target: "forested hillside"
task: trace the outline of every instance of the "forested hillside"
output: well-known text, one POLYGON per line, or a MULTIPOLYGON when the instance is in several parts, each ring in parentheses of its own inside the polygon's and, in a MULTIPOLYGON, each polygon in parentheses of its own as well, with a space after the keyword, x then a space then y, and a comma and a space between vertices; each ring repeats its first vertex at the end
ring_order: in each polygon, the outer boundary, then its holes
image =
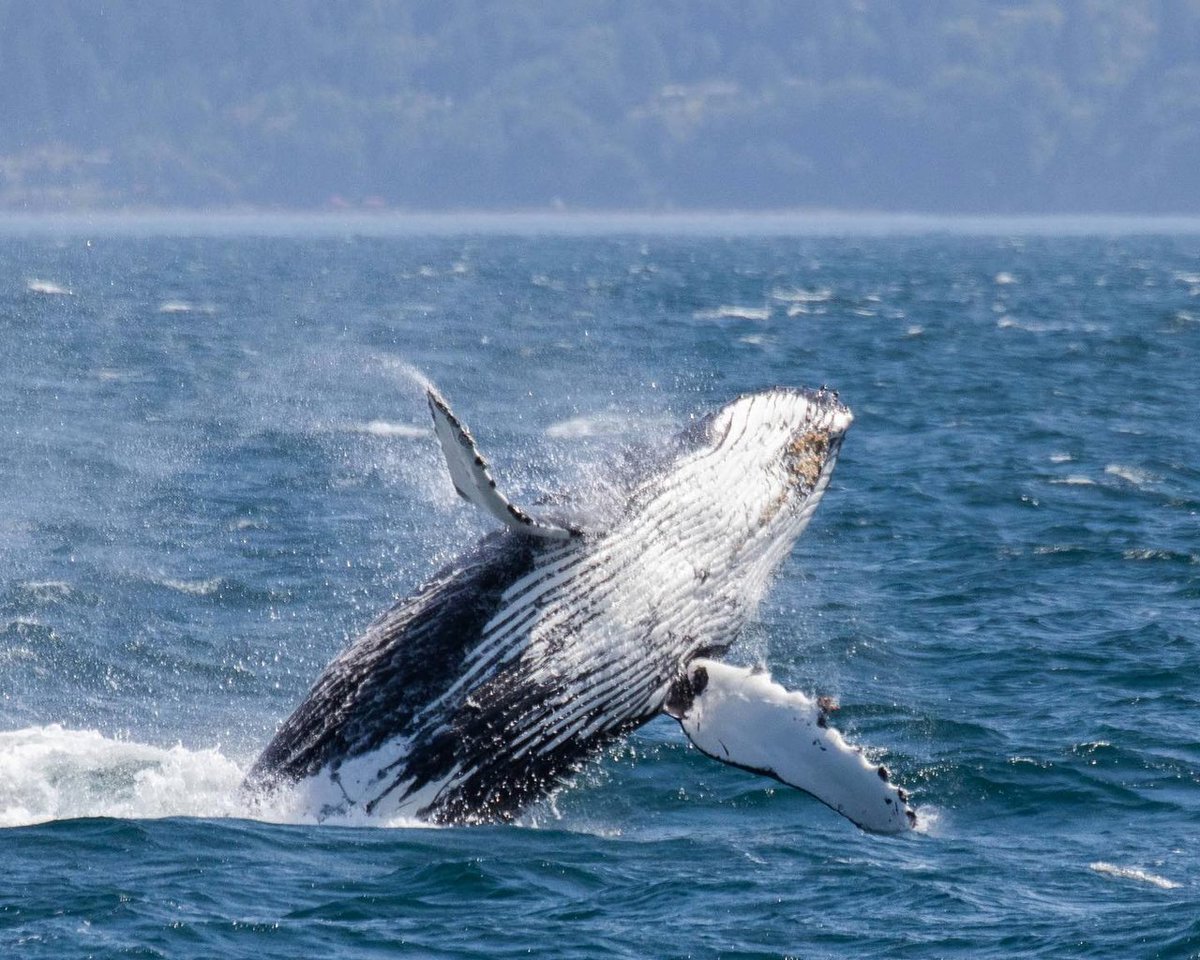
POLYGON ((285 3, 125 0, 0 0, 0 207, 15 209, 152 206, 484 208, 772 208, 815 206, 854 209, 992 212, 1200 212, 1200 0, 647 0, 411 0, 291 0, 285 3))

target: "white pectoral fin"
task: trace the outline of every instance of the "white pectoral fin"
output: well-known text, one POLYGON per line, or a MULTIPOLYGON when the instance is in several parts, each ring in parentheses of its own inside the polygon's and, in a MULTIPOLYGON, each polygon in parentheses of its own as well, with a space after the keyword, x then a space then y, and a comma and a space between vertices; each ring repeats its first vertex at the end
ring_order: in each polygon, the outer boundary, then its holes
POLYGON ((525 534, 548 539, 563 540, 579 535, 579 530, 536 519, 512 503, 498 489, 488 470, 488 463, 479 452, 469 431, 453 412, 445 400, 431 388, 427 393, 436 435, 442 448, 455 489, 463 498, 485 510, 504 523, 525 534))
POLYGON ((712 758, 771 777, 809 793, 862 828, 877 833, 901 833, 914 827, 916 818, 903 791, 891 783, 885 768, 872 764, 837 731, 826 726, 824 705, 802 693, 787 690, 766 674, 705 659, 692 660, 668 702, 667 711, 677 718, 693 745, 712 758))

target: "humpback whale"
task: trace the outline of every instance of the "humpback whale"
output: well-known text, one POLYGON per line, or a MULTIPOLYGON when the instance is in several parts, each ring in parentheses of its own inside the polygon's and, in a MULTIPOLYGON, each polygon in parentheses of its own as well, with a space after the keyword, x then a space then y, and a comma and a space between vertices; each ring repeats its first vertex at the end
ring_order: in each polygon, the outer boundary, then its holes
POLYGON ((433 386, 426 397, 451 480, 460 496, 498 519, 500 526, 369 625, 363 634, 330 663, 248 772, 245 789, 259 794, 284 788, 302 791, 320 815, 406 816, 443 824, 507 821, 556 788, 601 748, 663 713, 675 718, 690 741, 704 754, 806 791, 868 832, 899 833, 916 825, 906 793, 827 723, 832 701, 785 689, 766 673, 725 664, 720 659, 734 644, 824 494, 852 414, 833 391, 780 388, 744 395, 691 424, 657 464, 631 483, 620 514, 597 529, 550 515, 535 517, 501 492, 470 431, 433 386))

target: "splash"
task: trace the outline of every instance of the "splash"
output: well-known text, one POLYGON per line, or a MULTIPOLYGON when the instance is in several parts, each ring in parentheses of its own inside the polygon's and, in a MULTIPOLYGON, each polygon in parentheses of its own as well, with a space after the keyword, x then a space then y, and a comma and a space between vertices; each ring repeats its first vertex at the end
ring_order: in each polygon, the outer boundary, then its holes
POLYGON ((391 354, 377 354, 372 356, 372 363, 390 375, 399 383, 416 388, 423 394, 430 390, 436 390, 434 383, 427 375, 414 364, 409 361, 391 354))
POLYGON ((241 763, 225 755, 219 747, 190 749, 181 745, 162 747, 104 735, 94 730, 75 730, 56 724, 0 732, 0 828, 20 827, 66 819, 102 817, 144 819, 179 817, 250 819, 274 823, 403 828, 430 828, 429 824, 407 818, 369 818, 353 814, 325 818, 302 794, 284 791, 266 798, 249 796, 240 788, 246 771, 241 763))
POLYGON ((243 770, 217 749, 189 750, 180 745, 167 748, 107 737, 94 730, 73 730, 54 725, 0 732, 0 826, 10 827, 78 817, 240 816, 248 813, 238 796, 243 770))
POLYGON ((929 837, 938 838, 944 835, 943 809, 933 805, 921 805, 914 808, 916 816, 916 824, 912 832, 929 837))

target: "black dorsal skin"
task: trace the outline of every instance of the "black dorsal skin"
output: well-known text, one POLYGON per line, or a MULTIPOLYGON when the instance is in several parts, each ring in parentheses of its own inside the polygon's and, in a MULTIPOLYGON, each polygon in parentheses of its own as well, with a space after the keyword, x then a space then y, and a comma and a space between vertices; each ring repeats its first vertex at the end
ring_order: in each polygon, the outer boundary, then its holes
MULTIPOLYGON (((657 715, 657 705, 585 736, 569 737, 551 748, 520 750, 511 735, 513 717, 536 718, 554 704, 571 699, 583 677, 563 677, 551 685, 531 678, 531 664, 518 658, 489 672, 481 682, 447 697, 446 693, 463 672, 464 658, 501 605, 504 591, 534 569, 538 557, 549 549, 541 542, 506 531, 488 535, 474 550, 440 571, 413 596, 395 605, 328 666, 297 710, 285 721, 247 775, 245 787, 256 793, 324 774, 336 777, 344 762, 368 754, 400 735, 412 738, 404 756, 380 758, 380 781, 370 797, 355 798, 337 813, 358 805, 368 815, 446 778, 459 766, 472 770, 414 813, 439 824, 508 820, 565 780, 588 756, 657 715), (422 710, 444 698, 436 711, 422 710)), ((677 662, 668 658, 648 674, 651 686, 667 684, 677 671, 677 662)), ((591 714, 598 718, 608 706, 602 702, 591 714)))
POLYGON ((369 626, 363 635, 328 665, 302 703, 282 725, 249 772, 246 786, 256 788, 305 779, 332 765, 334 769, 347 758, 370 751, 406 731, 418 711, 444 693, 461 673, 464 656, 498 608, 504 590, 531 569, 538 543, 505 531, 487 535, 474 549, 438 572, 411 597, 403 599, 369 626))

